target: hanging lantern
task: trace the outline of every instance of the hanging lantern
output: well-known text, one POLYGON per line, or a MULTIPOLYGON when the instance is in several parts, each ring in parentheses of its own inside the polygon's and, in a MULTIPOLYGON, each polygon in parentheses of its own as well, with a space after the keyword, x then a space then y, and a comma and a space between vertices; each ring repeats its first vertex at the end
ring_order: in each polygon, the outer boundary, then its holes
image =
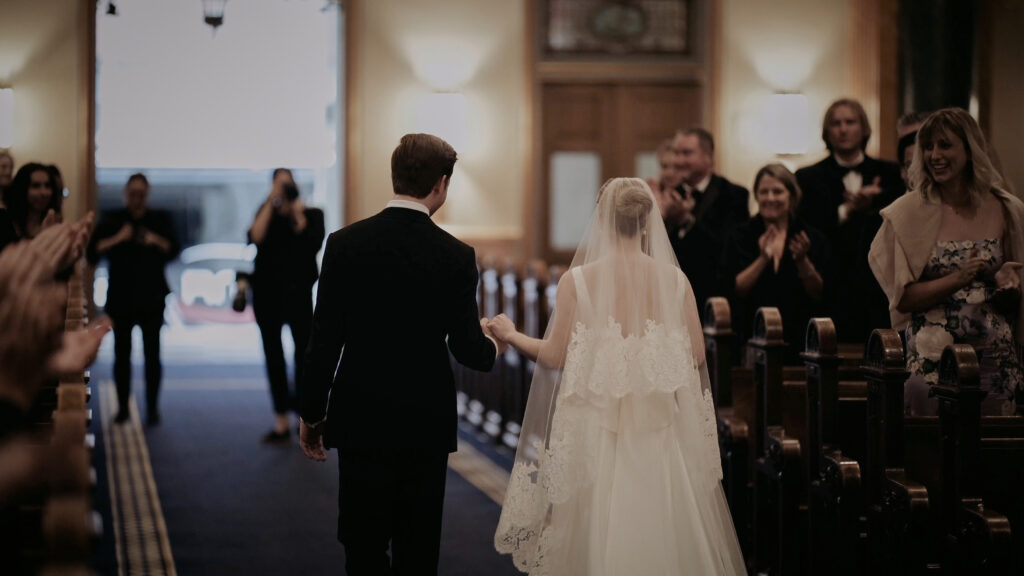
POLYGON ((223 24, 224 18, 224 8, 227 0, 202 0, 205 23, 211 26, 215 32, 218 27, 223 24))

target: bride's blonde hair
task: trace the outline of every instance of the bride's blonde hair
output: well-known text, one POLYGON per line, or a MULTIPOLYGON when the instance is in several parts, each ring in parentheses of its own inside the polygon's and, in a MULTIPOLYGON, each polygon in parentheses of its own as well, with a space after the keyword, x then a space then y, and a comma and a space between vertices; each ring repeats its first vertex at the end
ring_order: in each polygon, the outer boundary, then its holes
POLYGON ((646 229, 648 218, 654 206, 653 194, 645 181, 638 178, 614 178, 607 181, 600 189, 598 197, 598 203, 602 218, 607 222, 614 220, 615 230, 621 236, 629 238, 635 237, 639 230, 646 229))

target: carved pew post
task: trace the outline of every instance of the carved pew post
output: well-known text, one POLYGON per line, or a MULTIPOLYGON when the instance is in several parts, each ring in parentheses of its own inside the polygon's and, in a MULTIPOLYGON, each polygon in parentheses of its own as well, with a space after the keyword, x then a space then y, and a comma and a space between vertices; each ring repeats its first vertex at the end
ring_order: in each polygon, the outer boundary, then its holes
POLYGON ((904 384, 908 375, 905 362, 903 344, 898 332, 890 329, 879 329, 872 332, 867 345, 863 370, 868 383, 867 430, 868 443, 864 469, 864 480, 867 508, 869 574, 919 574, 926 570, 929 503, 927 488, 906 478, 904 467, 904 384))
POLYGON ((730 308, 727 298, 713 297, 706 300, 703 317, 703 330, 705 338, 706 360, 716 407, 718 437, 723 469, 723 487, 729 504, 734 526, 745 555, 749 556, 751 543, 750 476, 750 425, 746 420, 736 415, 733 409, 732 376, 733 333, 730 308))
POLYGON ((705 337, 706 358, 714 401, 716 407, 732 407, 732 400, 731 374, 734 334, 731 324, 731 315, 728 299, 721 297, 712 297, 707 299, 704 306, 703 323, 703 330, 705 337))
POLYGON ((795 536, 798 532, 799 481, 787 481, 801 478, 800 443, 796 438, 786 437, 782 424, 782 409, 783 355, 786 344, 783 339, 782 318, 777 308, 761 307, 755 315, 753 335, 748 344, 754 355, 754 380, 756 400, 755 446, 759 456, 755 462, 754 501, 754 514, 755 568, 759 571, 767 569, 772 574, 795 574, 801 571, 800 550, 803 544, 795 536))
POLYGON ((943 474, 942 515, 945 524, 946 544, 943 556, 943 565, 948 573, 994 574, 1009 574, 1011 569, 1010 549, 1012 544, 1009 521, 1006 517, 990 509, 986 509, 982 500, 981 463, 981 401, 988 393, 979 387, 979 369, 977 357, 972 347, 965 344, 953 344, 946 347, 940 360, 939 383, 933 389, 933 394, 939 398, 939 421, 941 430, 943 474))
POLYGON ((810 479, 809 494, 810 519, 808 548, 811 574, 837 573, 853 574, 858 572, 859 517, 861 509, 861 481, 859 464, 839 451, 838 421, 839 407, 838 387, 840 358, 838 354, 837 337, 833 322, 827 318, 814 318, 808 324, 806 334, 806 347, 801 356, 806 365, 807 377, 808 467, 810 479))

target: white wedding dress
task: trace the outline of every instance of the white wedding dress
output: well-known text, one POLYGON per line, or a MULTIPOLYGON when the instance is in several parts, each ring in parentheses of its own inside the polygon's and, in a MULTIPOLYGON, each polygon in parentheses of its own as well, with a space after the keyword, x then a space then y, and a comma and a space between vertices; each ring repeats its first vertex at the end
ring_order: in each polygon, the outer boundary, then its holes
POLYGON ((575 304, 565 346, 564 365, 536 370, 520 442, 495 539, 496 549, 512 555, 516 567, 535 576, 657 576, 745 574, 743 559, 720 483, 721 471, 714 411, 703 356, 700 328, 687 325, 695 320, 695 303, 684 275, 677 267, 657 262, 657 248, 645 245, 643 256, 615 258, 608 254, 571 269, 575 304))

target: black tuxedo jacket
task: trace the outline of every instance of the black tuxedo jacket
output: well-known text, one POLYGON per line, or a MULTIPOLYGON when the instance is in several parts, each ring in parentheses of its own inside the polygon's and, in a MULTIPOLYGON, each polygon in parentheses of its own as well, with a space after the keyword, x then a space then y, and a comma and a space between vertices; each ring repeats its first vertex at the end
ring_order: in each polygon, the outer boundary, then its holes
POLYGON ((733 229, 747 222, 750 218, 749 207, 749 193, 747 189, 733 183, 717 174, 713 174, 706 189, 697 200, 694 210, 694 215, 697 221, 709 232, 714 235, 719 244, 723 243, 733 229))
POLYGON ((457 418, 454 380, 449 359, 449 350, 458 362, 476 370, 490 371, 496 358, 495 346, 481 331, 476 298, 478 275, 474 250, 436 226, 425 213, 403 208, 387 208, 380 213, 330 234, 323 259, 313 324, 305 359, 305 378, 301 392, 301 417, 308 422, 318 422, 326 415, 325 445, 345 453, 388 454, 407 452, 445 454, 455 451, 457 418))
POLYGON ((889 327, 888 301, 871 272, 867 259, 871 244, 882 222, 879 211, 889 205, 905 191, 897 164, 868 157, 858 168, 866 187, 878 176, 882 191, 874 200, 869 210, 851 214, 843 224, 839 224, 838 209, 842 203, 845 187, 842 180, 847 171, 830 155, 820 162, 797 171, 796 176, 802 192, 802 198, 799 210, 801 217, 811 226, 820 230, 831 244, 832 257, 836 259, 836 280, 832 287, 826 285, 826 297, 830 304, 830 313, 837 324, 840 340, 845 341, 866 341, 872 329, 889 327))

